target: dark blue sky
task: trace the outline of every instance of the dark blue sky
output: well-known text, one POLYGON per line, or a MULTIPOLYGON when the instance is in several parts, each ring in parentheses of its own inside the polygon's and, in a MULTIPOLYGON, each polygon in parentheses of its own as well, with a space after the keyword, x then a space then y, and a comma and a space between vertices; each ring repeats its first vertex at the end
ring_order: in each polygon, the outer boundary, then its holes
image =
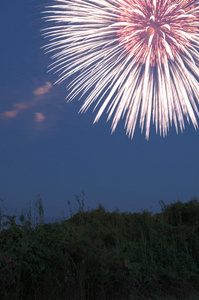
POLYGON ((19 211, 37 198, 38 193, 42 197, 46 215, 50 217, 59 217, 63 210, 67 213, 67 200, 71 201, 75 208, 74 194, 85 191, 85 207, 96 208, 100 202, 109 211, 117 208, 121 211, 138 211, 142 209, 157 211, 159 207, 158 200, 164 200, 166 204, 177 200, 186 201, 195 196, 199 198, 199 131, 195 131, 192 125, 187 124, 184 133, 177 135, 173 126, 170 130, 167 137, 163 138, 155 134, 155 129, 152 124, 149 141, 145 141, 145 135, 140 133, 140 128, 136 128, 134 139, 130 140, 125 133, 124 122, 120 121, 115 133, 111 135, 111 122, 107 123, 104 115, 97 124, 93 125, 94 115, 91 110, 82 115, 77 113, 82 103, 76 102, 65 103, 66 91, 66 82, 56 86, 50 86, 57 80, 57 74, 47 73, 47 66, 51 63, 50 55, 45 55, 41 48, 45 42, 39 31, 45 26, 40 13, 47 1, 31 0, 8 0, 1 3, 0 17, 1 27, 1 50, 0 97, 1 101, 0 112, 0 134, 1 138, 0 157, 0 198, 5 198, 5 203, 10 209, 19 211))

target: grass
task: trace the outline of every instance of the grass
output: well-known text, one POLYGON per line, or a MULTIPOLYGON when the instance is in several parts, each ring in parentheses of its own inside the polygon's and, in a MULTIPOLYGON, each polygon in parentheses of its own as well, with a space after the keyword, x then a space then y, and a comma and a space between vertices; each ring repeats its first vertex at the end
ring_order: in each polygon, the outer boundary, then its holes
POLYGON ((140 213, 120 213, 119 211, 107 212, 101 205, 95 210, 84 210, 84 194, 75 196, 79 207, 78 213, 73 212, 69 203, 70 218, 59 222, 49 223, 44 223, 44 211, 42 201, 40 197, 35 204, 37 214, 32 216, 30 210, 26 210, 19 216, 1 214, 0 223, 1 227, 0 236, 0 298, 4 300, 31 300, 35 299, 40 300, 99 300, 172 300, 176 299, 185 300, 192 300, 199 299, 199 201, 195 198, 186 203, 177 202, 167 206, 161 201, 161 213, 153 214, 147 210, 140 213))
MULTIPOLYGON (((194 293, 195 294, 188 296, 190 297, 183 298, 183 300, 198 300, 199 298, 199 292, 198 294, 194 293)), ((167 296, 169 297, 164 298, 166 297, 161 298, 163 297, 159 298, 156 299, 158 300, 175 300, 180 299, 172 296, 167 296)), ((147 299, 149 300, 152 298, 147 299)))

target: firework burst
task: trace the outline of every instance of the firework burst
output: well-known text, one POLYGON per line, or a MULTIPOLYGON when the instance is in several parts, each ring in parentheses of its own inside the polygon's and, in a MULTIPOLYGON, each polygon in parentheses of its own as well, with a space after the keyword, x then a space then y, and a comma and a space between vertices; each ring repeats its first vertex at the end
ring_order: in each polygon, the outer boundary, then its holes
POLYGON ((69 93, 67 98, 71 100, 77 96, 86 98, 80 111, 85 112, 92 104, 97 112, 94 122, 98 121, 104 111, 108 114, 108 120, 112 117, 112 131, 114 131, 120 119, 125 117, 125 126, 127 134, 132 138, 134 134, 136 124, 138 119, 142 131, 146 127, 146 138, 149 139, 150 123, 154 123, 157 131, 165 137, 171 124, 174 123, 177 133, 179 126, 182 132, 184 128, 184 117, 193 123, 195 130, 198 126, 197 119, 199 115, 198 105, 199 97, 199 1, 187 0, 54 0, 54 4, 46 8, 44 18, 54 24, 44 30, 44 36, 50 40, 45 47, 46 52, 52 52, 54 61, 50 67, 60 74, 57 82, 61 82, 72 75, 76 76, 69 86, 69 93))

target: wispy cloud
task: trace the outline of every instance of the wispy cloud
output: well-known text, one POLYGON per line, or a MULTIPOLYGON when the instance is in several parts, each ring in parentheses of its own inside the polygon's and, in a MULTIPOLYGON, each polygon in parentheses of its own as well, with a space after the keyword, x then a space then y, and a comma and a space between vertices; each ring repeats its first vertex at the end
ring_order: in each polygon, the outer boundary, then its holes
POLYGON ((14 104, 14 107, 17 108, 15 109, 19 111, 27 108, 27 104, 26 104, 22 102, 14 104))
POLYGON ((49 92, 52 87, 53 86, 51 82, 46 82, 46 83, 45 85, 40 87, 33 91, 33 94, 38 96, 39 95, 43 95, 49 92))
POLYGON ((17 110, 13 110, 11 111, 7 111, 1 114, 1 118, 3 119, 14 118, 16 117, 19 111, 17 110))
POLYGON ((39 123, 43 122, 46 118, 43 113, 39 112, 36 112, 34 117, 34 121, 38 123, 39 123))
MULTIPOLYGON (((2 112, 4 113, 0 114, 0 118, 3 119, 15 118, 22 110, 27 110, 38 103, 40 101, 44 98, 39 96, 41 96, 45 94, 50 92, 50 91, 53 86, 51 82, 46 82, 45 85, 42 86, 33 91, 32 93, 35 95, 33 99, 28 102, 19 102, 14 104, 13 106, 13 110, 2 112)), ((34 116, 34 121, 38 123, 39 123, 43 122, 46 118, 43 113, 39 112, 36 112, 34 116)))

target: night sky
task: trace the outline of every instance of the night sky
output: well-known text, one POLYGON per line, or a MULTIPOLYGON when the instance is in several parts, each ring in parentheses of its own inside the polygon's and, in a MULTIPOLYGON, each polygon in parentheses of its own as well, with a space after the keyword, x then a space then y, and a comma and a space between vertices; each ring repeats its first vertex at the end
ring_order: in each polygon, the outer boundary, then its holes
POLYGON ((5 200, 5 205, 11 210, 19 212, 37 199, 39 194, 42 198, 46 217, 51 218, 59 217, 63 212, 68 215, 67 200, 71 201, 75 210, 76 204, 74 196, 84 190, 85 194, 85 207, 96 208, 100 202, 109 211, 116 210, 133 212, 148 209, 154 212, 160 209, 159 201, 163 200, 167 204, 179 200, 184 202, 199 196, 199 131, 195 131, 192 124, 187 124, 184 132, 177 135, 174 127, 171 127, 166 139, 155 134, 155 126, 151 126, 149 142, 145 138, 145 133, 141 134, 139 127, 137 126, 133 140, 127 137, 124 128, 124 120, 121 120, 115 132, 111 135, 111 122, 106 122, 106 115, 103 115, 97 124, 93 125, 95 115, 91 109, 85 114, 78 114, 83 100, 66 103, 67 91, 67 81, 55 86, 57 75, 52 72, 47 73, 47 68, 51 61, 50 55, 44 53, 43 47, 46 42, 39 31, 46 26, 40 13, 48 2, 37 0, 6 0, 1 3, 0 17, 1 27, 1 48, 0 97, 1 101, 0 112, 0 134, 1 138, 0 157, 0 198, 5 200))

